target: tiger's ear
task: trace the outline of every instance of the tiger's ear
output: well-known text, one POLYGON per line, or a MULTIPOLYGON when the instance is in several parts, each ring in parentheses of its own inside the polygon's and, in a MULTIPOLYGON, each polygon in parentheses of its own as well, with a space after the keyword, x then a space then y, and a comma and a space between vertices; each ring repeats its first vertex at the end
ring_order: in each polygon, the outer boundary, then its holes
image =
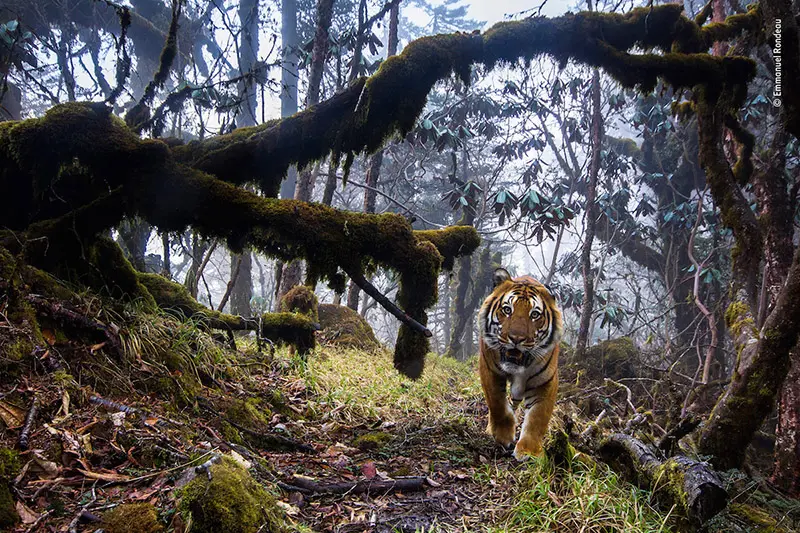
POLYGON ((496 287, 502 283, 511 279, 511 275, 503 268, 497 268, 493 274, 493 286, 496 287))

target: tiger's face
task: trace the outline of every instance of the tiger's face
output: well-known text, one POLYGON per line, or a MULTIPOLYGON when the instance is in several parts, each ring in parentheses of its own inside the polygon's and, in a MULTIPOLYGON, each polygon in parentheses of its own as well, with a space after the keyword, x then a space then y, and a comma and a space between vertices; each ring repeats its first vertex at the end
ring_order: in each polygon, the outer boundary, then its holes
POLYGON ((544 358, 561 339, 562 327, 562 317, 554 298, 546 286, 529 276, 525 276, 513 279, 505 269, 499 268, 494 273, 494 290, 485 301, 479 313, 479 329, 483 340, 488 348, 499 353, 501 366, 510 371, 523 370, 538 360, 544 358))

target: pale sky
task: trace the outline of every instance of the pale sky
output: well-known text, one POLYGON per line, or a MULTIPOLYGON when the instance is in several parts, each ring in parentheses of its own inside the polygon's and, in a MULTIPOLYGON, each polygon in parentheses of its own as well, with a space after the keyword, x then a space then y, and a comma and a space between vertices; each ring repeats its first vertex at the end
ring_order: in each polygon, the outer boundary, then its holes
MULTIPOLYGON (((536 8, 541 4, 542 0, 468 0, 469 10, 470 17, 477 20, 485 20, 487 23, 487 28, 496 22, 508 20, 507 15, 512 15, 530 9, 536 8)), ((542 15, 549 16, 554 16, 562 14, 567 11, 578 2, 575 0, 548 0, 542 10, 542 15)))

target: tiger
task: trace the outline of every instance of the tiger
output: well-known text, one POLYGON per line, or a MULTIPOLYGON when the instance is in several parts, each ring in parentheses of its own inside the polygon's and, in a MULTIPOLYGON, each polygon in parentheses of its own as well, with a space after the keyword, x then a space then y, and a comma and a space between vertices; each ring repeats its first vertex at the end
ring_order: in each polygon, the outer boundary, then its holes
POLYGON ((559 346, 563 331, 562 314, 550 290, 531 276, 512 277, 505 268, 497 268, 493 275, 494 289, 482 304, 478 315, 479 341, 479 376, 489 411, 487 430, 499 444, 509 449, 514 440, 516 425, 515 410, 523 400, 525 413, 520 434, 513 453, 517 460, 541 454, 543 440, 554 409, 558 384, 558 364, 559 346), (510 382, 512 406, 507 400, 506 382, 510 382))

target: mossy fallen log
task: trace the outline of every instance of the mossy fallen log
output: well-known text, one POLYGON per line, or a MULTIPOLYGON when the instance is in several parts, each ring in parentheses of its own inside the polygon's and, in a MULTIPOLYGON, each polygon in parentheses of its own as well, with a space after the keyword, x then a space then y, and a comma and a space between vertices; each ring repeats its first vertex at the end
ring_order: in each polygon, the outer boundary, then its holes
POLYGON ((196 319, 201 326, 229 331, 243 331, 248 330, 259 331, 261 336, 276 342, 291 344, 303 355, 315 347, 315 332, 321 327, 308 316, 292 312, 266 313, 258 317, 245 317, 228 314, 207 308, 192 298, 184 286, 170 281, 157 274, 137 273, 140 281, 147 289, 160 307, 166 311, 183 318, 196 319))
POLYGON ((703 523, 725 508, 728 496, 720 478, 708 463, 702 462, 683 456, 675 456, 665 459, 660 458, 655 450, 632 436, 619 433, 608 436, 600 445, 598 451, 601 459, 637 485, 648 490, 652 490, 657 499, 668 506, 676 505, 691 522, 703 523))

